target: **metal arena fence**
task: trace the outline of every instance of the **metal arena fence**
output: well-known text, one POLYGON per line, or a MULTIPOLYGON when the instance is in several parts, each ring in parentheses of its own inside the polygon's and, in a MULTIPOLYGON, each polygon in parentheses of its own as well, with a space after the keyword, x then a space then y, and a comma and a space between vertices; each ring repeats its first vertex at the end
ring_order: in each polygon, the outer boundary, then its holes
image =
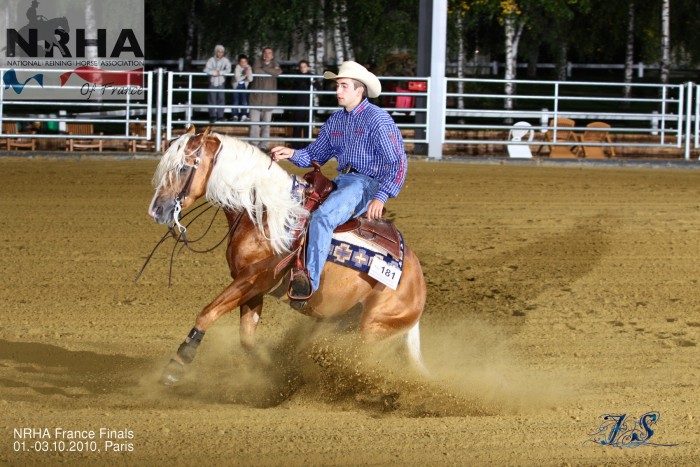
MULTIPOLYGON (((430 78, 398 76, 380 77, 384 92, 375 102, 391 114, 404 135, 404 140, 410 150, 418 154, 428 145, 436 144, 460 154, 500 152, 509 145, 526 145, 539 148, 538 153, 552 146, 570 146, 571 142, 559 140, 556 135, 563 130, 559 124, 561 118, 575 120, 575 127, 565 129, 580 132, 588 129, 587 124, 600 121, 609 124, 610 142, 589 143, 594 146, 613 146, 633 155, 635 151, 647 153, 670 151, 687 160, 700 145, 700 104, 698 85, 691 82, 673 85, 597 82, 516 80, 446 77, 443 107, 439 109, 428 109, 432 84, 430 78), (538 134, 533 140, 513 141, 512 130, 526 125, 538 134), (439 141, 431 140, 429 135, 442 135, 439 141), (428 131, 435 125, 441 127, 439 132, 428 131)), ((145 72, 142 100, 126 98, 122 101, 79 100, 23 100, 8 94, 14 91, 7 86, 0 86, 0 122, 17 122, 19 131, 7 134, 5 125, 0 126, 0 138, 16 138, 58 141, 69 139, 92 139, 96 135, 68 135, 66 124, 79 122, 93 124, 99 138, 111 142, 111 149, 123 149, 132 141, 152 142, 152 151, 161 152, 167 141, 184 132, 189 125, 216 127, 216 131, 231 134, 255 144, 277 142, 306 144, 312 141, 328 115, 338 109, 331 83, 316 75, 281 74, 278 78, 278 90, 236 90, 228 82, 224 89, 225 104, 213 107, 223 110, 224 118, 210 123, 208 95, 215 90, 209 89, 207 74, 159 70, 145 72), (272 122, 235 121, 231 119, 234 93, 277 93, 278 106, 265 108, 273 113, 272 122), (269 136, 250 137, 249 130, 252 123, 269 128, 269 136), (298 104, 300 92, 308 96, 305 104, 298 104), (300 80, 307 80, 309 85, 299 89, 300 80), (134 132, 134 124, 140 124, 141 131, 134 132)), ((35 69, 36 73, 59 73, 67 70, 35 69)), ((0 69, 1 76, 8 70, 0 69)))

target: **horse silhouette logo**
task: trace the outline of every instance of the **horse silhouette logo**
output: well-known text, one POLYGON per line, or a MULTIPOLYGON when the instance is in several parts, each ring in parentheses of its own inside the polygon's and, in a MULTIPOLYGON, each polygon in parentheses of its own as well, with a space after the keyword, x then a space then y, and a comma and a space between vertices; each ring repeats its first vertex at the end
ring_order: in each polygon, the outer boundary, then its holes
MULTIPOLYGON (((28 45, 30 50, 36 49, 38 53, 37 45, 43 43, 44 57, 52 57, 54 47, 58 48, 64 57, 71 55, 66 46, 69 39, 70 27, 66 17, 47 18, 37 13, 37 8, 40 3, 36 0, 32 0, 31 5, 26 12, 26 16, 29 22, 17 31, 17 35, 28 45)), ((21 46, 19 53, 14 54, 13 47, 7 56, 30 57, 21 46)))
POLYGON ((19 95, 24 89, 31 80, 35 80, 39 86, 43 88, 44 75, 40 73, 27 78, 24 82, 20 82, 14 69, 9 69, 3 76, 3 81, 5 85, 5 89, 12 88, 15 93, 19 95))

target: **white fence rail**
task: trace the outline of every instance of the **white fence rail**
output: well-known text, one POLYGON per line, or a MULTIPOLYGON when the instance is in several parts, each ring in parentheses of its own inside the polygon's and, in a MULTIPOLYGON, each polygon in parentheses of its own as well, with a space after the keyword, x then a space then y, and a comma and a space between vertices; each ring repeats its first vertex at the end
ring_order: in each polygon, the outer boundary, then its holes
MULTIPOLYGON (((176 127, 185 128, 192 124, 198 126, 212 124, 209 117, 209 109, 222 109, 224 114, 224 120, 218 120, 214 123, 217 127, 232 128, 249 127, 253 125, 292 129, 296 127, 304 128, 306 136, 300 137, 286 136, 284 141, 310 143, 313 139, 313 130, 321 126, 329 114, 338 109, 334 91, 319 89, 311 82, 322 83, 323 77, 317 76, 287 74, 278 76, 278 90, 233 89, 229 85, 222 90, 208 88, 207 74, 201 73, 168 72, 166 126, 167 137, 171 138, 176 127), (273 107, 232 105, 232 97, 235 92, 249 96, 253 94, 277 94, 279 104, 273 107), (233 114, 233 107, 248 110, 252 108, 273 111, 273 118, 271 122, 232 121, 228 116, 233 114), (212 92, 224 92, 225 98, 225 105, 209 105, 206 97, 212 92), (294 99, 301 92, 307 93, 310 98, 311 105, 298 105, 294 99), (309 84, 304 92, 294 88, 296 80, 308 80, 309 84)), ((402 89, 399 84, 399 91, 386 91, 382 95, 387 105, 381 105, 385 110, 397 116, 409 114, 426 113, 425 105, 421 107, 404 105, 404 99, 412 103, 414 99, 427 96, 427 92, 415 93, 402 89)), ((399 129, 418 129, 417 134, 424 133, 427 128, 424 117, 421 123, 398 121, 399 129)), ((381 80, 387 83, 400 83, 419 80, 417 78, 397 77, 385 77, 381 80)), ((255 143, 266 142, 279 137, 270 138, 243 136, 240 138, 255 143)), ((406 143, 427 143, 426 137, 413 137, 406 139, 406 143)), ((254 80, 263 75, 253 75, 254 80)))
MULTIPOLYGON (((528 144, 542 148, 568 144, 557 140, 557 132, 562 131, 556 120, 563 117, 576 121, 574 131, 585 131, 587 122, 600 121, 611 124, 612 143, 590 143, 603 146, 674 149, 686 159, 700 147, 700 102, 697 84, 668 85, 600 82, 507 80, 470 78, 446 78, 445 118, 441 121, 430 121, 427 105, 431 91, 430 78, 391 76, 380 78, 384 91, 376 103, 394 116, 407 144, 413 145, 416 151, 422 146, 435 144, 456 147, 456 154, 465 146, 527 144, 509 141, 509 133, 519 121, 527 122, 540 135, 528 144), (442 131, 431 133, 427 130, 436 124, 442 131), (630 98, 622 98, 626 85, 630 90, 630 98), (442 135, 440 141, 432 141, 429 135, 442 135), (512 95, 505 92, 507 85, 513 88, 512 95)), ((91 138, 87 135, 70 136, 64 131, 67 122, 93 123, 109 130, 99 138, 107 140, 155 140, 155 151, 162 151, 160 134, 169 140, 190 125, 209 126, 208 81, 204 73, 167 72, 159 69, 146 73, 144 84, 146 98, 142 101, 133 100, 92 102, 62 101, 26 101, 4 98, 4 86, 0 86, 0 122, 14 121, 35 133, 4 134, 0 126, 0 138, 91 138), (139 122, 146 126, 146 134, 133 134, 129 124, 139 122)), ((220 106, 226 118, 215 123, 218 130, 235 134, 242 139, 256 143, 283 142, 308 144, 330 113, 338 109, 333 90, 311 85, 313 80, 323 84, 321 76, 283 74, 278 77, 278 91, 236 90, 229 86, 224 89, 225 104, 220 106), (268 137, 251 137, 248 131, 252 122, 230 121, 233 92, 277 93, 279 104, 273 108, 273 121, 254 123, 277 129, 268 137), (299 105, 294 99, 301 92, 309 93, 310 105, 299 105), (298 79, 309 79, 308 91, 294 90, 298 79), (292 135, 293 128, 304 128, 303 136, 292 135)))
MULTIPOLYGON (((575 121, 575 127, 566 129, 581 132, 587 130, 586 123, 600 121, 610 124, 613 143, 590 143, 591 146, 604 146, 666 148, 682 148, 685 142, 684 156, 689 159, 691 126, 691 120, 696 119, 691 110, 694 84, 674 85, 540 81, 512 80, 457 79, 448 78, 446 132, 458 130, 472 137, 446 139, 444 143, 461 144, 512 144, 507 137, 509 131, 513 129, 515 120, 527 121, 535 129, 543 133, 550 132, 550 139, 540 138, 536 144, 540 146, 565 145, 557 140, 557 132, 561 130, 557 124, 558 119, 567 118, 575 121), (516 90, 514 95, 506 95, 503 91, 506 85, 512 85, 516 90), (629 98, 622 98, 625 86, 630 86, 631 94, 629 98), (500 130, 500 138, 487 134, 500 130)), ((697 129, 694 136, 697 142, 697 129)))
MULTIPOLYGON (((128 95, 122 100, 75 99, 71 100, 33 100, 14 97, 10 100, 6 93, 10 93, 9 86, 0 86, 0 122, 16 122, 22 131, 15 133, 5 133, 5 125, 0 125, 0 138, 47 139, 94 139, 95 135, 70 135, 66 130, 66 123, 89 123, 99 125, 109 130, 98 138, 105 140, 150 140, 153 132, 154 96, 159 88, 154 88, 154 71, 144 72, 143 99, 133 99, 128 95), (146 134, 142 135, 133 134, 131 124, 139 122, 146 126, 146 134)), ((62 73, 72 70, 48 69, 27 69, 22 71, 50 73, 62 73)), ((39 87, 37 83, 26 83, 26 88, 39 87)), ((5 76, 6 69, 0 69, 0 76, 5 76)), ((62 89, 75 88, 79 87, 66 85, 62 89)))

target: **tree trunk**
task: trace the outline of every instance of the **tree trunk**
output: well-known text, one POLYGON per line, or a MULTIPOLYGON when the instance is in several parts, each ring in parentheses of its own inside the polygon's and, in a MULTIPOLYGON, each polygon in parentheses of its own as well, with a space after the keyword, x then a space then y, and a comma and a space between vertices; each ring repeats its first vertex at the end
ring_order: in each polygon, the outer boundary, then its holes
POLYGON ((660 80, 662 84, 668 84, 669 74, 670 50, 670 0, 662 0, 661 25, 661 52, 660 75, 660 80))
POLYGON ((314 31, 315 31, 315 20, 314 7, 310 5, 307 6, 306 23, 305 28, 301 28, 307 31, 304 33, 305 47, 307 51, 307 60, 308 60, 310 69, 314 72, 318 72, 320 68, 318 65, 316 57, 316 39, 314 31))
MULTIPOLYGON (((336 63, 339 65, 345 61, 343 33, 341 29, 341 22, 340 17, 336 16, 333 22, 333 40, 335 51, 336 59, 336 63)), ((336 0, 332 2, 332 7, 333 11, 339 11, 339 7, 336 0)))
POLYGON ((624 69, 624 83, 626 83, 623 95, 625 99, 624 106, 629 106, 629 100, 631 96, 631 86, 629 85, 632 81, 634 64, 634 36, 635 28, 634 24, 635 20, 635 4, 634 0, 629 1, 628 14, 628 22, 626 42, 626 49, 624 69))
POLYGON ((567 81, 567 69, 568 45, 565 41, 561 41, 560 45, 557 51, 557 77, 558 81, 567 81))
POLYGON ((537 68, 539 56, 539 46, 533 47, 530 51, 528 55, 528 60, 527 77, 534 80, 537 76, 537 68))
MULTIPOLYGON (((314 71, 314 72, 318 72, 319 68, 317 65, 316 55, 315 40, 315 34, 309 31, 306 35, 306 40, 309 45, 307 56, 307 61, 308 59, 310 69, 314 71)), ((311 23, 311 21, 308 22, 311 23)))
POLYGON ((325 11, 325 0, 321 0, 319 3, 318 23, 316 25, 315 37, 313 42, 314 46, 317 66, 322 67, 324 66, 326 58, 325 45, 325 24, 323 20, 325 11))
POLYGON ((353 48, 350 39, 347 16, 347 0, 340 0, 339 11, 339 15, 340 27, 343 41, 343 45, 345 53, 346 60, 355 61, 353 48))
POLYGON ((196 46, 197 46, 197 34, 196 15, 197 11, 196 4, 197 0, 191 0, 190 5, 190 12, 187 21, 187 33, 185 47, 185 62, 184 66, 185 70, 189 70, 191 68, 191 64, 194 59, 196 46))
POLYGON ((461 14, 458 11, 457 16, 457 22, 456 27, 457 31, 458 43, 457 70, 457 77, 460 79, 457 84, 457 91, 459 95, 457 102, 457 109, 464 109, 464 83, 461 79, 463 79, 465 75, 464 69, 465 61, 464 59, 465 55, 464 32, 463 22, 461 14))
MULTIPOLYGON (((524 24, 522 21, 516 21, 515 15, 510 14, 505 18, 505 40, 506 52, 505 75, 505 80, 515 80, 517 72, 517 55, 519 40, 523 30, 524 24)), ((515 95, 515 83, 508 81, 505 85, 505 94, 509 97, 505 98, 504 107, 507 110, 513 110, 513 101, 510 96, 515 95)))

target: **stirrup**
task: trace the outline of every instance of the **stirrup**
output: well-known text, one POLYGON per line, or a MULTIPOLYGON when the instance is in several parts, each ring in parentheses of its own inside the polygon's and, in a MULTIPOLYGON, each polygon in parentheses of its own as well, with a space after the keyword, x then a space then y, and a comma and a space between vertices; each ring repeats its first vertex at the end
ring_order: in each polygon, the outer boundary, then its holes
POLYGON ((305 306, 306 306, 307 302, 306 300, 290 300, 289 304, 291 308, 295 309, 296 311, 300 311, 304 310, 305 306))
POLYGON ((312 290, 311 282, 306 268, 293 268, 291 271, 289 285, 287 295, 290 300, 301 301, 307 301, 311 296, 313 291, 312 290))

